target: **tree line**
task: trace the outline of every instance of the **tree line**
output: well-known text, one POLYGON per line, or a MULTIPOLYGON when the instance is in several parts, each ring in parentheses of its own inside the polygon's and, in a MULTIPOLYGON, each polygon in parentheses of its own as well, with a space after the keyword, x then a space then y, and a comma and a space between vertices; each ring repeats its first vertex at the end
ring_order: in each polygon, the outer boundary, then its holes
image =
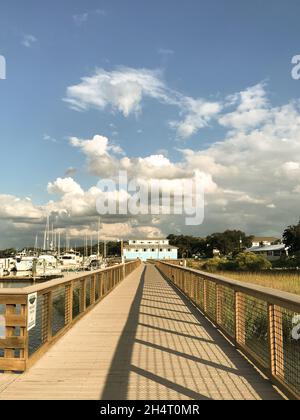
MULTIPOLYGON (((195 256, 207 258, 210 258, 214 256, 214 250, 218 250, 224 256, 235 256, 241 252, 251 247, 254 236, 248 235, 244 232, 240 230, 226 230, 225 232, 219 233, 214 233, 204 238, 198 238, 193 236, 179 235, 174 235, 172 234, 168 236, 171 245, 178 247, 178 253, 180 258, 191 258, 195 256)), ((289 255, 300 255, 300 222, 296 225, 287 226, 282 236, 283 242, 289 249, 289 255)))
POLYGON ((214 256, 214 250, 218 250, 223 255, 235 255, 252 246, 253 236, 248 236, 243 232, 239 230, 227 230, 222 233, 214 233, 204 238, 199 238, 191 236, 179 235, 180 236, 172 235, 167 236, 171 245, 178 247, 178 254, 179 258, 191 258, 196 256, 199 257, 210 258, 214 256))
MULTIPOLYGON (((191 258, 195 256, 206 258, 211 258, 214 254, 214 250, 219 250, 223 256, 235 256, 251 247, 252 243, 253 237, 240 230, 226 230, 225 232, 219 233, 214 233, 204 238, 185 235, 178 235, 170 234, 168 237, 171 245, 178 247, 178 254, 179 258, 191 258)), ((296 225, 287 226, 283 234, 283 242, 289 249, 289 254, 300 256, 300 222, 296 225)), ((106 244, 107 256, 116 256, 121 254, 121 246, 120 242, 111 241, 106 244)), ((10 257, 16 253, 16 249, 10 248, 8 249, 0 250, 0 258, 6 258, 10 257)), ((98 245, 94 244, 92 248, 92 252, 97 254, 98 245)), ((84 255, 85 247, 78 247, 77 251, 84 255)), ((101 253, 103 253, 104 244, 101 241, 100 246, 101 253)), ((90 246, 88 249, 90 253, 90 246)))

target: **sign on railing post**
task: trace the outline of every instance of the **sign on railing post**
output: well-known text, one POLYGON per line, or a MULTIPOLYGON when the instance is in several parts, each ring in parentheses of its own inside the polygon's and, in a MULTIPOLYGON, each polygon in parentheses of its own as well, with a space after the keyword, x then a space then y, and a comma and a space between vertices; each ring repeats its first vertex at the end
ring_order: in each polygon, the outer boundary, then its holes
POLYGON ((27 307, 28 311, 27 320, 27 330, 29 331, 34 328, 35 328, 36 324, 37 303, 37 293, 33 293, 29 295, 28 294, 27 307))

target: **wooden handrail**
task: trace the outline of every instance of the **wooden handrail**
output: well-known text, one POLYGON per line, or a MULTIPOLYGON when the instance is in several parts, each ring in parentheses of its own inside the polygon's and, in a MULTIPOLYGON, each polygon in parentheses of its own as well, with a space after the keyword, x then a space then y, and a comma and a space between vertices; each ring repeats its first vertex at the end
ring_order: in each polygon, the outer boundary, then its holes
POLYGON ((95 274, 103 272, 108 272, 112 270, 116 269, 116 267, 125 266, 129 266, 134 262, 128 262, 123 265, 119 263, 119 265, 106 268, 87 273, 80 273, 70 277, 51 280, 42 283, 38 283, 34 285, 27 286, 20 288, 0 288, 0 295, 27 295, 32 293, 39 292, 60 286, 77 279, 81 279, 82 277, 92 275, 90 273, 95 274))
POLYGON ((290 293, 266 287, 245 282, 241 282, 237 280, 229 279, 226 277, 209 273, 202 271, 172 264, 166 262, 162 262, 167 266, 173 267, 175 266, 188 273, 192 273, 203 278, 224 286, 229 287, 239 292, 248 294, 259 299, 266 300, 276 305, 277 304, 284 305, 288 309, 296 310, 300 310, 300 296, 290 293))
POLYGON ((131 262, 92 272, 75 275, 65 279, 52 280, 44 283, 22 288, 0 289, 0 304, 2 308, 0 315, 5 322, 5 337, 0 337, 0 371, 9 371, 20 372, 24 371, 29 367, 70 329, 80 319, 106 296, 126 277, 142 263, 139 259, 131 262), (28 296, 37 293, 36 324, 32 330, 28 331, 28 296))
MULTIPOLYGON (((215 326, 238 348, 279 387, 291 398, 300 399, 300 340, 295 339, 293 333, 295 329, 294 318, 300 314, 300 296, 260 286, 229 279, 221 276, 172 264, 164 261, 156 261, 156 265, 163 275, 167 278, 190 299, 215 326)), ((299 333, 300 324, 296 329, 299 333)))

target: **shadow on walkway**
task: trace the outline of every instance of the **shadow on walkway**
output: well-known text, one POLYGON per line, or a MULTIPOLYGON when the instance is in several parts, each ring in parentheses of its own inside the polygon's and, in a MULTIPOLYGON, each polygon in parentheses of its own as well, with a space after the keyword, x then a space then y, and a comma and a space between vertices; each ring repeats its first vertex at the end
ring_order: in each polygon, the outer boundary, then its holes
POLYGON ((137 291, 110 367, 102 394, 100 399, 107 400, 146 399, 152 400, 169 399, 192 399, 196 400, 219 399, 280 399, 268 380, 263 379, 249 363, 227 342, 180 292, 162 276, 153 265, 147 265, 143 271, 137 291))

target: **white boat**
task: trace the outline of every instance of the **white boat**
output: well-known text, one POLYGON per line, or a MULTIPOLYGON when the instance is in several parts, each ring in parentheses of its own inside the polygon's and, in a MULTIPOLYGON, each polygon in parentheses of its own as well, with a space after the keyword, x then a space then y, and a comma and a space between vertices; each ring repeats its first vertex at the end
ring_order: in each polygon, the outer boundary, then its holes
POLYGON ((16 272, 17 276, 31 276, 33 267, 33 262, 35 258, 36 257, 25 256, 21 254, 17 254, 15 258, 15 270, 11 270, 16 272))
POLYGON ((105 264, 104 264, 102 256, 99 256, 95 254, 96 255, 90 255, 90 256, 85 258, 83 263, 83 267, 88 270, 95 270, 101 268, 105 268, 105 264))
POLYGON ((50 255, 42 255, 35 261, 34 266, 34 270, 33 268, 34 274, 38 277, 44 277, 57 276, 61 274, 62 272, 61 264, 59 262, 54 256, 50 255))
POLYGON ((68 252, 59 257, 59 261, 60 261, 62 265, 62 269, 67 270, 72 270, 81 268, 83 260, 79 252, 77 252, 72 250, 68 252))

